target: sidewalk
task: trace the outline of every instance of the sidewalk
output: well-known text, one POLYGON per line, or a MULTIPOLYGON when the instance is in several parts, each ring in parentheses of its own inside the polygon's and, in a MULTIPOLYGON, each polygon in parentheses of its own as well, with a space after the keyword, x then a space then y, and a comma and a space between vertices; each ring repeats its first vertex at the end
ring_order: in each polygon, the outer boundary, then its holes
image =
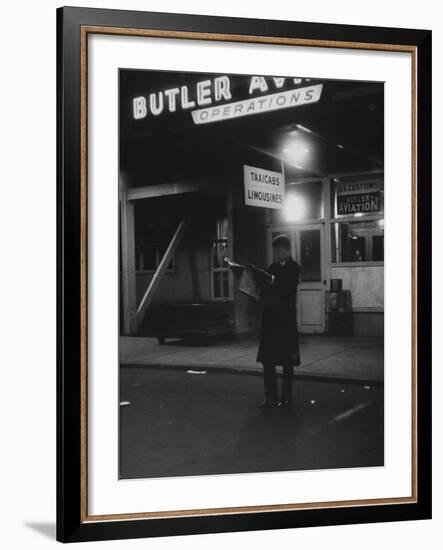
MULTIPOLYGON (((167 341, 165 345, 160 345, 155 338, 137 337, 120 337, 120 364, 172 368, 186 368, 196 370, 236 371, 262 374, 262 365, 256 362, 257 346, 257 337, 252 337, 210 342, 206 345, 195 345, 178 340, 167 341)), ((351 381, 379 385, 384 383, 384 351, 382 338, 368 337, 332 337, 320 335, 300 335, 300 350, 302 362, 301 366, 294 369, 294 375, 306 378, 316 378, 351 381)))

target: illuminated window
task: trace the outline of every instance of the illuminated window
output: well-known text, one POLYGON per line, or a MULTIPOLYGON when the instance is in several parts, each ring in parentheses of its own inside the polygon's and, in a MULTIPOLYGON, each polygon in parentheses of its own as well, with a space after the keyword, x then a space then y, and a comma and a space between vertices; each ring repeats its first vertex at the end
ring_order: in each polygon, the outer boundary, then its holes
POLYGON ((371 215, 383 214, 384 209, 384 183, 383 174, 379 173, 372 175, 350 176, 346 177, 334 178, 331 182, 331 212, 334 218, 354 217, 356 218, 371 215))
POLYGON ((331 252, 332 262, 336 263, 349 262, 359 262, 384 261, 384 220, 373 220, 371 221, 362 221, 335 223, 331 224, 331 240, 332 248, 331 252))

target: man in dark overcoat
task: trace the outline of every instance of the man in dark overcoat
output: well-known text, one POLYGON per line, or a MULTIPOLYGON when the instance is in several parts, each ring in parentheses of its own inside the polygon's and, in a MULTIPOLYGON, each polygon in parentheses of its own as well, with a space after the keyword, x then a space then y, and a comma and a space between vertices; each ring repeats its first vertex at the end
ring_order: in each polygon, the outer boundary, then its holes
POLYGON ((290 250, 291 246, 289 237, 285 234, 280 234, 273 239, 272 244, 277 261, 272 263, 265 271, 249 264, 261 289, 262 319, 257 361, 263 363, 265 397, 262 407, 280 406, 288 409, 292 404, 292 388, 293 368, 300 365, 300 357, 297 326, 297 316, 296 301, 300 270, 300 266, 292 259, 290 250), (283 378, 281 398, 279 403, 277 389, 276 366, 283 366, 283 378))

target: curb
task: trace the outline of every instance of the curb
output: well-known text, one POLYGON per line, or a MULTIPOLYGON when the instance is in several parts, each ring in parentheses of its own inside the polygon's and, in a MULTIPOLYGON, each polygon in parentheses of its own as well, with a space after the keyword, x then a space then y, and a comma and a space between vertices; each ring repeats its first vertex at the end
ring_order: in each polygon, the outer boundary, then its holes
MULTIPOLYGON (((252 369, 236 366, 229 367, 218 365, 207 365, 209 366, 200 365, 196 368, 189 366, 177 365, 151 364, 132 362, 125 362, 120 364, 120 368, 145 368, 161 370, 165 369, 178 371, 197 370, 206 370, 207 372, 222 373, 230 373, 246 375, 263 376, 261 369, 252 369)), ((332 383, 342 383, 358 385, 368 385, 376 387, 384 387, 384 382, 379 380, 341 376, 336 376, 328 374, 321 374, 297 373, 297 368, 294 368, 294 377, 302 380, 327 382, 332 383)), ((277 377, 281 377, 281 373, 277 373, 277 377)))

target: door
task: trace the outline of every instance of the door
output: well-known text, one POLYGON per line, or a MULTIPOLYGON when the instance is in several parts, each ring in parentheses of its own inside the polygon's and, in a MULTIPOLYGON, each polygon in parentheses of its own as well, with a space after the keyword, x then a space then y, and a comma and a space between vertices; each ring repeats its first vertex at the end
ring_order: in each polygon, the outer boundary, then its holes
POLYGON ((325 262, 325 232, 323 223, 313 223, 311 224, 300 224, 296 226, 290 226, 272 227, 269 231, 269 262, 275 261, 271 244, 273 238, 279 234, 284 233, 288 235, 291 241, 291 254, 300 266, 300 276, 297 301, 298 313, 298 329, 300 333, 312 334, 325 332, 325 315, 324 292, 326 283, 325 262))
POLYGON ((300 278, 298 290, 298 325, 300 333, 325 333, 325 316, 324 293, 326 283, 325 270, 325 239, 324 224, 319 224, 301 225, 295 229, 296 259, 300 266, 300 278))

